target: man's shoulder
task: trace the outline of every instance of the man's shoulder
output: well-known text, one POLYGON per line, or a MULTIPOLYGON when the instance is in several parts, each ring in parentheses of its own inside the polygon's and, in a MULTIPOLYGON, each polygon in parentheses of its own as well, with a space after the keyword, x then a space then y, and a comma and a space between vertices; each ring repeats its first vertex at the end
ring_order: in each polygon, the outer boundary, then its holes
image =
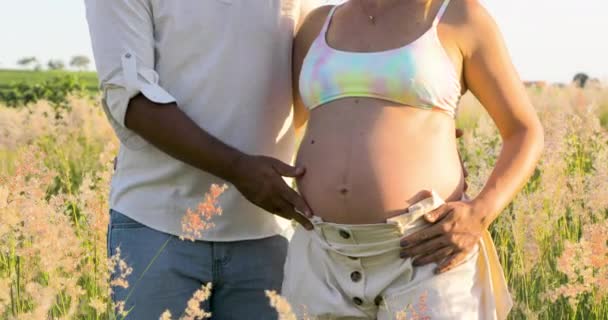
POLYGON ((320 7, 327 6, 329 1, 325 0, 301 0, 300 5, 300 16, 301 20, 305 19, 311 12, 320 7))
POLYGON ((308 7, 313 9, 321 6, 326 5, 332 1, 324 0, 300 0, 300 3, 302 7, 308 7))

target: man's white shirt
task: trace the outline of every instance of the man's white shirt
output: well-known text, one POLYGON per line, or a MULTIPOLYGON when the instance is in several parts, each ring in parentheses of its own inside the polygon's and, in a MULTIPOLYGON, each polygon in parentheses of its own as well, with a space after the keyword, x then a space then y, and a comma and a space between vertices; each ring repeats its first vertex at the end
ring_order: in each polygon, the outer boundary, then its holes
MULTIPOLYGON (((116 169, 112 181, 110 196, 110 207, 151 228, 175 235, 182 234, 181 220, 188 208, 196 208, 211 185, 227 183, 219 178, 188 165, 167 155, 125 127, 124 120, 129 100, 140 93, 156 103, 176 102, 180 109, 202 128, 225 143, 249 154, 271 156, 288 163, 292 161, 296 146, 292 124, 291 77, 291 51, 295 25, 311 10, 321 4, 321 0, 112 0, 85 0, 95 60, 101 84, 103 107, 121 142, 116 169)), ((229 241, 264 238, 282 232, 289 222, 265 212, 248 201, 229 183, 229 189, 219 198, 224 214, 213 218, 214 227, 204 232, 200 240, 229 241)))

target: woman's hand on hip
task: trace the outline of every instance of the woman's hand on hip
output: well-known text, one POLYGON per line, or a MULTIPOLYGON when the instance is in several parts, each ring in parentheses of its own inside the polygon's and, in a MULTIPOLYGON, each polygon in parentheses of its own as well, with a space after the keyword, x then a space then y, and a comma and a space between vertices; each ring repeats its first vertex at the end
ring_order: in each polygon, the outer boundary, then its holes
POLYGON ((458 201, 447 203, 426 214, 423 218, 430 224, 425 228, 401 239, 401 257, 405 259, 412 257, 414 266, 422 266, 433 262, 439 264, 434 272, 438 274, 448 271, 461 263, 479 242, 485 228, 481 213, 477 212, 472 202, 458 201))

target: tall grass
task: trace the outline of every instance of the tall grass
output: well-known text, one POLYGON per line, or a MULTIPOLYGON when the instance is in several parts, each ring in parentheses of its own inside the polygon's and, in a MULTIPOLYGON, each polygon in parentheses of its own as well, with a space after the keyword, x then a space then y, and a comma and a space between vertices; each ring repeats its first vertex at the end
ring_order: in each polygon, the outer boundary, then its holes
MULTIPOLYGON (((516 304, 511 319, 608 319, 608 234, 604 232, 608 225, 608 132, 602 125, 602 119, 608 111, 608 91, 598 89, 582 90, 575 88, 548 88, 543 90, 531 89, 530 96, 537 110, 545 129, 545 151, 533 177, 513 202, 500 216, 492 227, 492 233, 516 304)), ((471 173, 470 182, 472 196, 481 189, 493 166, 501 145, 497 131, 489 118, 475 99, 467 95, 461 110, 460 124, 467 131, 459 145, 467 167, 471 173)))
MULTIPOLYGON (((19 109, 0 107, 0 319, 112 319, 117 308, 108 299, 111 285, 129 285, 118 279, 109 282, 110 270, 126 275, 130 270, 121 258, 106 259, 107 197, 113 157, 117 151, 117 142, 99 107, 88 100, 73 97, 67 110, 53 108, 45 102, 19 109)), ((498 219, 491 230, 516 303, 510 319, 608 319, 608 133, 605 128, 608 123, 608 90, 549 89, 531 90, 530 95, 546 129, 546 150, 532 180, 498 219)), ((466 131, 460 142, 460 149, 470 174, 469 181, 471 197, 480 190, 488 176, 501 147, 501 141, 490 119, 473 98, 464 97, 457 122, 466 131)), ((271 302, 285 319, 293 319, 290 309, 281 298, 269 292, 271 302)), ((191 309, 182 315, 184 319, 201 319, 206 315, 202 310, 191 309)), ((192 307, 209 295, 202 287, 191 299, 192 307)), ((186 219, 198 221, 196 217, 185 215, 186 219)), ((171 319, 166 312, 161 318, 171 319)))

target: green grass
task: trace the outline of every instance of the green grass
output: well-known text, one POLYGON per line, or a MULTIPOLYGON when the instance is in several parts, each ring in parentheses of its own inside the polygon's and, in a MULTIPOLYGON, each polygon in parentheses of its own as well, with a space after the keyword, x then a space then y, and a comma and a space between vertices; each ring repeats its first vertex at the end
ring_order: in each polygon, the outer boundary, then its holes
POLYGON ((89 72, 85 71, 81 72, 69 71, 41 71, 19 70, 0 69, 0 90, 4 90, 8 88, 11 83, 17 83, 24 82, 28 84, 38 84, 58 76, 67 75, 75 75, 83 82, 87 90, 92 91, 98 90, 98 80, 96 72, 89 72))

